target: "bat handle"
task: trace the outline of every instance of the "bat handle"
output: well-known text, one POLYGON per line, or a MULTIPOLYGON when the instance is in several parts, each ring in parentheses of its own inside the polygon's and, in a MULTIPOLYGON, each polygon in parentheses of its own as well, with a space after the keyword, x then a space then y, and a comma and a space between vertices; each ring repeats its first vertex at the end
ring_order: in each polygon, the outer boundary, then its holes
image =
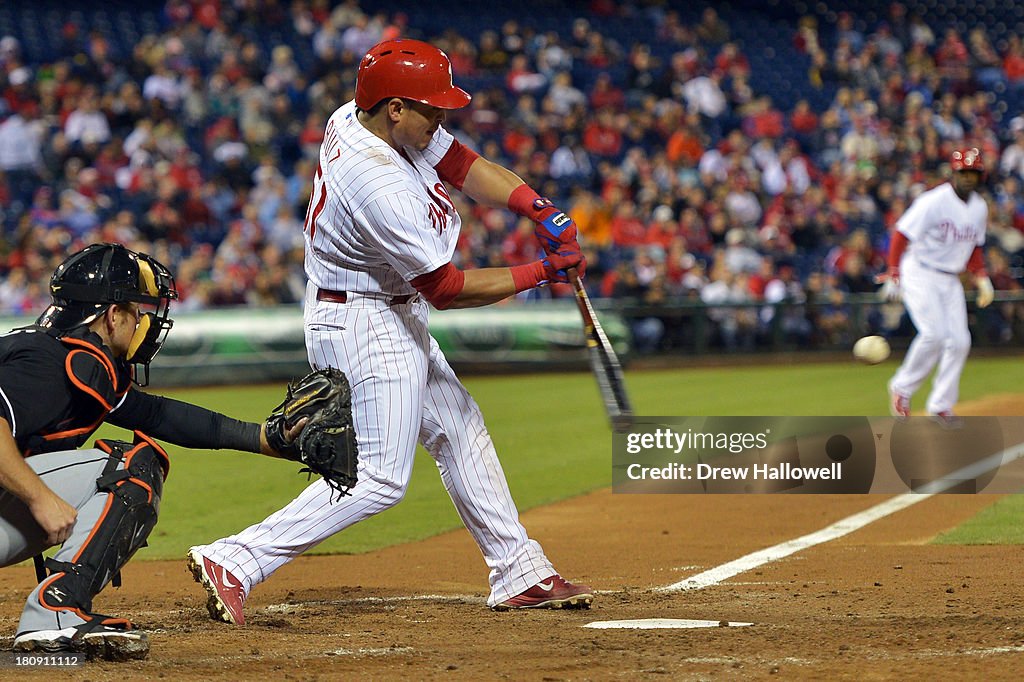
POLYGON ((572 267, 567 269, 567 276, 570 283, 577 290, 581 289, 583 285, 576 268, 572 267))

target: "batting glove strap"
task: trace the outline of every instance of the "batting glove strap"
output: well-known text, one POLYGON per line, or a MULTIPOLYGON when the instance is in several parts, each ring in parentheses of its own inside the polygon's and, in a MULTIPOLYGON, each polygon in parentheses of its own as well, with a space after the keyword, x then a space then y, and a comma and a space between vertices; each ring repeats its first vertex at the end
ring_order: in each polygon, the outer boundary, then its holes
POLYGON ((558 251, 565 245, 577 243, 578 230, 572 218, 560 210, 552 207, 543 212, 535 230, 535 236, 547 255, 558 251))

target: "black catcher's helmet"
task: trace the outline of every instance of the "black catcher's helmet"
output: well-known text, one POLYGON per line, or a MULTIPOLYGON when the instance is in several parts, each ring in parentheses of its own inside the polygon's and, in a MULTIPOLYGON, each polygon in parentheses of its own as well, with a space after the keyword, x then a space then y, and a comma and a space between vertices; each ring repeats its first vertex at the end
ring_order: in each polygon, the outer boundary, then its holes
POLYGON ((139 384, 148 383, 148 366, 161 347, 165 336, 173 323, 169 316, 170 301, 178 298, 173 278, 165 266, 146 254, 136 253, 120 244, 92 244, 69 257, 57 267, 50 281, 50 289, 53 301, 35 323, 40 326, 66 332, 91 323, 98 318, 112 305, 134 302, 139 304, 143 312, 126 358, 130 362, 143 368, 146 379, 139 384))

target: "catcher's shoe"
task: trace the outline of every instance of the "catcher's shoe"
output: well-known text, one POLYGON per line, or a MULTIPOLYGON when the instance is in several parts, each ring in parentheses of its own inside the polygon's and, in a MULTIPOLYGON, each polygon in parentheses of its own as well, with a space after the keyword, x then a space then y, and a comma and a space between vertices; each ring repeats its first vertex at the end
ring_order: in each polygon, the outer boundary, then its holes
POLYGON ((505 611, 515 609, 546 608, 554 609, 569 608, 588 609, 592 603, 594 598, 592 590, 584 585, 576 585, 565 580, 560 575, 555 574, 517 595, 492 607, 495 611, 505 611))
POLYGON ((910 397, 905 394, 890 389, 889 393, 890 397, 890 411, 891 415, 901 422, 910 416, 910 397))
POLYGON ((191 548, 187 557, 187 565, 195 580, 205 588, 208 594, 207 607, 210 617, 215 620, 238 625, 245 625, 243 607, 246 596, 241 582, 225 569, 202 555, 196 548, 191 548))
POLYGON ((124 620, 98 616, 95 620, 73 627, 56 630, 45 630, 19 633, 14 639, 13 650, 19 652, 46 654, 75 653, 85 653, 88 660, 98 659, 114 661, 138 660, 146 658, 150 650, 148 638, 145 633, 132 629, 131 624, 124 620), (101 624, 100 619, 106 619, 101 624))

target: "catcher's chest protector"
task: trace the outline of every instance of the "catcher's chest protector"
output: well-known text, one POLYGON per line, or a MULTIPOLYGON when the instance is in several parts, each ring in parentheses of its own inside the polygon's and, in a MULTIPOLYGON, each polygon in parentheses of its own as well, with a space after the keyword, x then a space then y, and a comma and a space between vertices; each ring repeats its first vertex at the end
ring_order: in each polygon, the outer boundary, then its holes
MULTIPOLYGON (((52 430, 33 435, 27 443, 26 456, 37 453, 76 449, 85 443, 130 388, 131 378, 126 365, 112 355, 108 349, 100 344, 98 336, 91 332, 67 334, 59 339, 69 350, 64 365, 68 382, 67 390, 73 393, 74 412, 69 420, 52 430)), ((48 390, 61 390, 61 387, 48 387, 48 390)))

